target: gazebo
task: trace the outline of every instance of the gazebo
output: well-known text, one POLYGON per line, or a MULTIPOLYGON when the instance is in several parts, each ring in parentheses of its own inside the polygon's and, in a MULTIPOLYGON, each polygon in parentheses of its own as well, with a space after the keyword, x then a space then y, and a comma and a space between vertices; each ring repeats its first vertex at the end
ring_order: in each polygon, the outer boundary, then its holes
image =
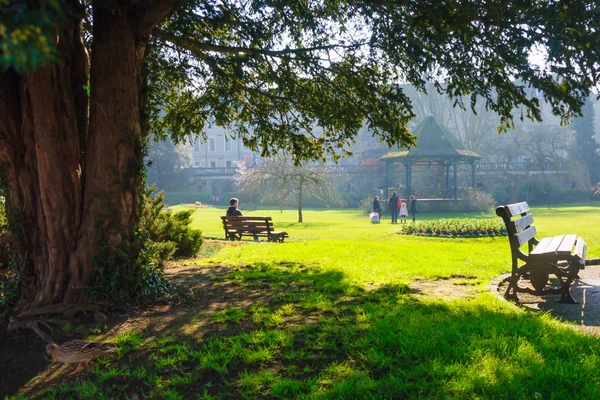
POLYGON ((413 134, 418 137, 416 145, 412 150, 400 149, 391 151, 380 159, 386 162, 386 189, 389 188, 389 175, 390 165, 399 162, 403 163, 406 169, 406 198, 413 193, 411 168, 417 164, 435 164, 445 166, 446 170, 446 191, 456 200, 458 199, 457 186, 457 165, 462 164, 471 164, 471 186, 475 188, 476 165, 481 157, 474 152, 466 149, 459 139, 454 136, 448 129, 439 124, 433 116, 429 115, 418 125, 413 134), (450 167, 453 172, 453 186, 454 190, 450 190, 450 167))

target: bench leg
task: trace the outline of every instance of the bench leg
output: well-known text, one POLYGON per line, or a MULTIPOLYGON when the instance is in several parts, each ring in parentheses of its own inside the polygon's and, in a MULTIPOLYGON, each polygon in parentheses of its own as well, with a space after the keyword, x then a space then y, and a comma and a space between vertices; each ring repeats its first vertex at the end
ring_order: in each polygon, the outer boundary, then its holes
POLYGON ((570 288, 572 283, 574 279, 578 277, 579 266, 575 264, 571 264, 569 272, 567 277, 564 283, 561 278, 561 290, 562 288, 561 298, 558 303, 569 304, 577 304, 575 300, 570 293, 570 288))
POLYGON ((517 302, 518 302, 517 289, 517 283, 519 279, 519 277, 517 274, 513 273, 510 278, 509 283, 504 295, 505 299, 510 300, 517 302), (510 293, 512 288, 512 294, 510 293))
POLYGON ((568 288, 565 294, 564 291, 561 295, 561 300, 560 298, 559 303, 566 304, 576 304, 576 302, 572 296, 571 295, 569 290, 568 288))
POLYGON ((241 234, 231 233, 228 234, 228 239, 232 241, 241 240, 242 236, 241 234))

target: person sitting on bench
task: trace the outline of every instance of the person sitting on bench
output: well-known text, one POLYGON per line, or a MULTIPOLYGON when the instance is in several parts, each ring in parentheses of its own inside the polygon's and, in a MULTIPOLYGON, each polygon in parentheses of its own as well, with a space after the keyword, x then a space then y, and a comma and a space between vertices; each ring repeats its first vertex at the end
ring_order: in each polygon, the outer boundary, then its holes
MULTIPOLYGON (((226 216, 243 216, 242 212, 237 209, 239 201, 237 198, 231 198, 229 201, 230 206, 226 212, 226 216)), ((255 233, 254 237, 254 241, 259 242, 260 242, 259 238, 255 233)))

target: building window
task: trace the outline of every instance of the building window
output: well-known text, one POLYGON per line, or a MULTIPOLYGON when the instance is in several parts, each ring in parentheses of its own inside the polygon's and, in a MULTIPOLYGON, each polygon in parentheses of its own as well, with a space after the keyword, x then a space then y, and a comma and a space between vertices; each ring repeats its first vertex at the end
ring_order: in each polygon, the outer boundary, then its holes
POLYGON ((225 148, 225 151, 228 152, 232 151, 232 143, 230 139, 226 136, 225 135, 225 140, 224 144, 225 148))
POLYGON ((194 167, 197 168, 201 166, 199 161, 194 161, 194 167))
POLYGON ((210 165, 212 168, 216 167, 216 161, 210 161, 210 165))
POLYGON ((232 165, 232 161, 226 161, 226 167, 231 167, 232 165))
POLYGON ((214 152, 216 151, 215 140, 214 138, 210 138, 209 141, 209 150, 210 152, 214 152))
POLYGON ((194 151, 195 153, 199 153, 200 151, 200 143, 199 141, 195 141, 194 144, 194 151))

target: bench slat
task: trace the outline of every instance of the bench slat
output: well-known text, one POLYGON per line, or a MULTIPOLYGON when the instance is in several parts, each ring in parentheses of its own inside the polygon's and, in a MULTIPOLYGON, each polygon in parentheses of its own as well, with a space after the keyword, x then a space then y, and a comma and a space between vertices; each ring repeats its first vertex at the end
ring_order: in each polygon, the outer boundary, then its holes
POLYGON ((221 216, 222 220, 225 221, 271 221, 272 219, 271 217, 251 216, 221 216))
POLYGON ((532 224, 533 222, 533 216, 532 214, 528 214, 523 217, 512 221, 512 225, 515 232, 516 233, 520 232, 521 231, 532 224))
POLYGON ((272 224, 268 224, 256 222, 257 223, 239 221, 241 222, 237 222, 229 223, 226 226, 235 228, 236 227, 248 227, 248 226, 266 228, 274 226, 272 224))
POLYGON ((578 237, 576 245, 575 250, 573 254, 576 257, 580 260, 585 260, 587 246, 585 244, 584 240, 580 237, 578 237))
POLYGON ((559 235, 561 236, 556 236, 552 238, 551 242, 548 245, 545 251, 546 253, 557 252, 557 250, 562 242, 564 238, 564 235, 559 235))
POLYGON ((531 255, 541 255, 553 253, 556 253, 558 249, 564 238, 564 234, 559 236, 548 238, 543 238, 539 245, 529 254, 531 255), (543 241, 543 248, 541 245, 543 241))
POLYGON ((577 236, 573 234, 568 234, 570 235, 565 235, 556 252, 560 255, 570 255, 577 239, 577 236))
POLYGON ((526 243, 532 238, 536 235, 537 231, 535 226, 530 226, 530 227, 515 235, 519 245, 519 247, 526 243))
POLYGON ((544 253, 546 248, 551 241, 553 239, 548 237, 549 238, 544 238, 540 240, 539 244, 528 254, 532 255, 538 254, 542 254, 544 253))
POLYGON ((524 213, 530 210, 529 205, 525 202, 520 202, 522 203, 518 203, 507 205, 506 207, 508 211, 509 216, 516 216, 524 213))

